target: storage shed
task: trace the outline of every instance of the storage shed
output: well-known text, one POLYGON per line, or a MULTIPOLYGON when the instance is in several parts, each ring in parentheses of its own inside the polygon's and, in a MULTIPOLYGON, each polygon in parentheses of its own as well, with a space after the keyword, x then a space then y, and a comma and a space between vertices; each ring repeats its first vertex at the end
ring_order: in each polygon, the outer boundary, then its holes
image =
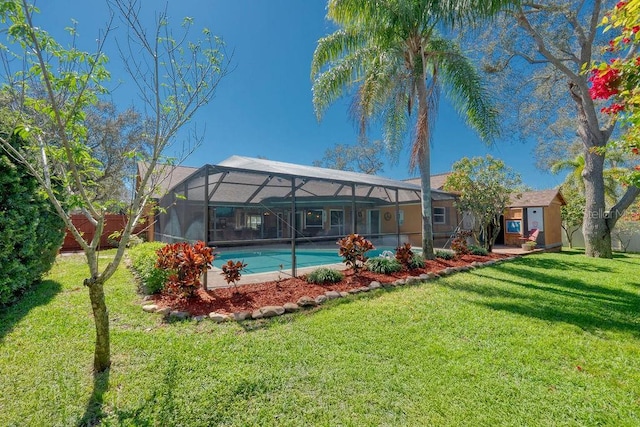
POLYGON ((536 242, 536 246, 548 250, 560 250, 562 246, 561 207, 567 203, 558 189, 524 192, 513 196, 510 205, 505 211, 503 224, 504 236, 504 244, 510 246, 519 246, 524 238, 528 237, 532 230, 538 229, 539 233, 536 242))

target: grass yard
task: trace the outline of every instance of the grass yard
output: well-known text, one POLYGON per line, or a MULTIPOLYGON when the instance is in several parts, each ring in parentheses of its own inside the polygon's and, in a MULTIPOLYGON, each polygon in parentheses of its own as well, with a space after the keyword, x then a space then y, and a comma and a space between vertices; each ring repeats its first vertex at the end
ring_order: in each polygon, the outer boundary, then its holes
POLYGON ((91 372, 94 332, 87 292, 81 285, 85 272, 81 257, 61 257, 48 279, 17 305, 0 312, 0 426, 63 426, 93 424, 100 418, 102 425, 163 426, 373 425, 516 426, 585 425, 640 426, 640 255, 617 254, 613 260, 588 259, 575 250, 556 254, 533 255, 499 265, 458 274, 422 285, 374 292, 332 301, 319 309, 262 321, 222 324, 186 322, 164 323, 160 316, 142 313, 132 277, 123 267, 106 287, 111 319, 113 367, 109 373, 93 379, 91 372))

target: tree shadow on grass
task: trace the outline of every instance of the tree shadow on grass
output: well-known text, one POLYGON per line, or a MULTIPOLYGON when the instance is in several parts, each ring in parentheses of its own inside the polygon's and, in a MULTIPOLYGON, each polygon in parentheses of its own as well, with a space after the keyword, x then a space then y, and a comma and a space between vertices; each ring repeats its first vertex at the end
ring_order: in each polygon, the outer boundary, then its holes
MULTIPOLYGON (((165 369, 161 379, 153 382, 151 395, 136 406, 125 409, 116 408, 114 412, 116 417, 117 425, 131 425, 140 427, 147 426, 191 425, 189 407, 185 402, 184 390, 179 387, 184 382, 183 373, 185 366, 181 366, 177 360, 171 359, 165 369)), ((222 425, 223 416, 211 407, 198 414, 198 425, 222 425)), ((212 394, 216 391, 212 390, 212 394)))
POLYGON ((23 294, 20 299, 13 304, 4 308, 0 308, 0 344, 4 341, 4 337, 12 331, 16 324, 18 324, 33 308, 47 304, 61 291, 62 287, 60 283, 50 280, 43 280, 23 294))
MULTIPOLYGON (((529 284, 531 288, 552 292, 572 297, 580 297, 592 300, 599 300, 613 302, 625 302, 638 297, 636 293, 617 288, 589 283, 576 278, 569 278, 553 274, 554 269, 560 271, 564 272, 570 269, 566 265, 562 264, 552 268, 548 262, 538 269, 531 270, 529 264, 525 267, 517 264, 503 265, 501 271, 523 279, 529 284)), ((577 277, 581 271, 590 271, 586 268, 578 266, 579 271, 574 268, 577 277)), ((590 270, 610 273, 613 271, 609 268, 590 270)))
POLYGON ((514 262, 502 264, 507 266, 518 265, 524 265, 530 268, 534 268, 544 270, 575 270, 591 272, 611 272, 615 271, 611 267, 594 265, 593 263, 583 262, 572 258, 572 259, 565 261, 558 258, 544 258, 536 256, 521 258, 514 262))
POLYGON ((109 368, 107 370, 101 373, 94 374, 93 379, 93 389, 92 394, 88 401, 83 415, 76 425, 78 427, 87 427, 99 425, 101 420, 104 416, 103 407, 103 397, 108 388, 109 380, 109 368))
POLYGON ((468 273, 474 276, 484 278, 482 284, 470 282, 447 281, 442 284, 454 290, 474 293, 482 298, 471 302, 496 310, 504 311, 552 322, 563 322, 572 324, 590 332, 605 330, 629 333, 640 338, 640 317, 637 310, 640 305, 640 296, 636 293, 586 282, 582 280, 553 274, 554 269, 562 271, 564 275, 569 267, 579 276, 581 269, 593 271, 610 272, 610 268, 605 267, 599 268, 585 263, 569 264, 546 259, 539 260, 527 259, 526 262, 506 263, 499 267, 500 272, 510 276, 488 274, 480 270, 468 273), (532 264, 538 268, 531 270, 532 264))
MULTIPOLYGON (((614 258, 617 262, 626 263, 624 264, 638 265, 638 262, 634 262, 627 260, 634 257, 632 257, 627 255, 615 255, 614 253, 614 258)), ((636 260, 639 258, 635 257, 636 260)))
POLYGON ((154 382, 154 387, 151 396, 138 406, 127 410, 116 409, 115 413, 118 421, 118 426, 122 424, 140 426, 169 425, 175 425, 175 418, 179 415, 174 396, 174 391, 179 381, 178 374, 178 365, 177 360, 173 359, 168 362, 169 364, 163 376, 161 381, 154 382))

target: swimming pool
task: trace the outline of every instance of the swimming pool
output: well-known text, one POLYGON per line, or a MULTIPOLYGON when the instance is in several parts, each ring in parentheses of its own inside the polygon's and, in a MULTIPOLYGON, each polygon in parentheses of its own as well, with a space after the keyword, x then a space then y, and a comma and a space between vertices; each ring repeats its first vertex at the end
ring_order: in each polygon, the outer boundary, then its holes
MULTIPOLYGON (((291 269, 291 249, 262 249, 238 251, 227 251, 222 249, 214 251, 217 253, 213 263, 214 267, 219 268, 229 260, 238 261, 242 261, 248 265, 243 271, 244 274, 250 274, 270 272, 291 269)), ((338 249, 296 249, 296 262, 297 268, 310 267, 338 263, 342 263, 343 259, 338 254, 338 249)), ((367 257, 377 256, 385 250, 394 250, 387 248, 378 248, 367 253, 367 257)))

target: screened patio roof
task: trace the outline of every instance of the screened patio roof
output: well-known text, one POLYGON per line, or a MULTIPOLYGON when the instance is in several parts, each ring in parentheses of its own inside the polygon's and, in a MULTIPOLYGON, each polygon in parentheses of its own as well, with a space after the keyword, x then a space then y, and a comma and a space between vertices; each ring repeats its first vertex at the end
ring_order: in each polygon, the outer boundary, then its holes
MULTIPOLYGON (((271 206, 291 202, 293 196, 298 204, 309 204, 339 202, 352 202, 371 205, 420 203, 420 186, 412 183, 366 174, 238 156, 233 156, 216 165, 206 165, 192 173, 168 191, 181 194, 189 201, 207 201, 216 205, 256 205, 271 206)), ((432 190, 432 200, 442 200, 456 198, 452 194, 437 190, 432 190)))

